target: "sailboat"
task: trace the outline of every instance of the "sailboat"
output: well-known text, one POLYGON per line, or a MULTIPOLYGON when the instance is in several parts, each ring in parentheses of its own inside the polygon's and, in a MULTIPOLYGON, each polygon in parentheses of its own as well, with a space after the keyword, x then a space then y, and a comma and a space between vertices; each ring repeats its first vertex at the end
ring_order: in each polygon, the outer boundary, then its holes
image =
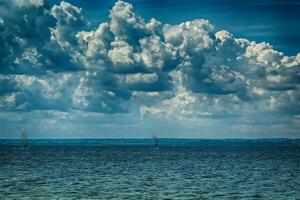
POLYGON ((153 136, 154 143, 154 147, 157 149, 159 149, 158 141, 155 134, 153 136))
POLYGON ((28 149, 29 148, 28 139, 26 133, 23 131, 22 130, 21 137, 21 148, 24 149, 28 149))

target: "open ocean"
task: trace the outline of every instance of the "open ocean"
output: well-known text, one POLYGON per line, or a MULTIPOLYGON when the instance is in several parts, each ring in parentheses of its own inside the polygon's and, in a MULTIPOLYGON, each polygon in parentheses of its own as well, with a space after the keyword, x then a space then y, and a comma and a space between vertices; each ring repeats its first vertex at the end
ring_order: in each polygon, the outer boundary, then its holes
POLYGON ((0 140, 0 199, 120 199, 300 199, 300 145, 291 141, 250 141, 245 140, 237 141, 218 140, 214 141, 206 140, 178 140, 172 142, 162 141, 159 151, 149 145, 152 141, 143 142, 143 140, 130 141, 124 140, 59 140, 51 141, 43 140, 31 141, 31 148, 24 150, 20 149, 16 140, 0 140))

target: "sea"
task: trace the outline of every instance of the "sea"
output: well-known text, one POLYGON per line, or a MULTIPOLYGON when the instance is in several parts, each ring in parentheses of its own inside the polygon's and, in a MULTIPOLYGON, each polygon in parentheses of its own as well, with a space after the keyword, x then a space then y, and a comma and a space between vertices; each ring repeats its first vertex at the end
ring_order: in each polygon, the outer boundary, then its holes
POLYGON ((159 149, 153 147, 151 139, 78 139, 76 140, 29 140, 30 147, 26 149, 21 149, 19 140, 0 140, 0 200, 15 199, 122 199, 222 199, 300 199, 300 141, 287 139, 237 140, 158 139, 159 149))

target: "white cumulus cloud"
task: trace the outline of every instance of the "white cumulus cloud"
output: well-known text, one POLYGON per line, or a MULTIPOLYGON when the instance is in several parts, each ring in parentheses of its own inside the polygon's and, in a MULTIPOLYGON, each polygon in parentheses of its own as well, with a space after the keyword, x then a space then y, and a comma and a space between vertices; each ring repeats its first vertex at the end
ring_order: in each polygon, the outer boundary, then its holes
POLYGON ((235 38, 234 35, 225 30, 217 32, 209 21, 202 19, 183 22, 177 25, 164 24, 155 19, 145 20, 134 11, 133 5, 118 0, 110 11, 108 22, 101 23, 97 28, 90 28, 89 23, 84 17, 82 9, 63 1, 51 8, 47 2, 41 0, 23 1, 12 1, 4 0, 0 5, 0 109, 4 111, 27 110, 59 110, 63 112, 77 110, 100 113, 130 113, 133 106, 139 106, 139 113, 143 119, 148 116, 157 116, 179 121, 197 121, 203 119, 238 118, 244 116, 251 120, 258 114, 272 113, 292 118, 300 115, 300 54, 293 56, 287 56, 277 51, 267 42, 259 43, 241 38, 235 38))

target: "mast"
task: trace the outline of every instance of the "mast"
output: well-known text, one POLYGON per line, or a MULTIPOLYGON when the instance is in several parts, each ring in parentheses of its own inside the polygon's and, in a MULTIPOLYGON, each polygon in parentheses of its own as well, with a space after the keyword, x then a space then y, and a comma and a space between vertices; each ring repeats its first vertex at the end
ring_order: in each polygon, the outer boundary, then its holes
POLYGON ((156 148, 160 147, 158 145, 158 143, 155 133, 153 136, 154 143, 154 147, 156 148))
POLYGON ((26 133, 23 131, 22 130, 21 137, 21 147, 24 148, 28 148, 29 147, 28 143, 28 139, 26 133))

